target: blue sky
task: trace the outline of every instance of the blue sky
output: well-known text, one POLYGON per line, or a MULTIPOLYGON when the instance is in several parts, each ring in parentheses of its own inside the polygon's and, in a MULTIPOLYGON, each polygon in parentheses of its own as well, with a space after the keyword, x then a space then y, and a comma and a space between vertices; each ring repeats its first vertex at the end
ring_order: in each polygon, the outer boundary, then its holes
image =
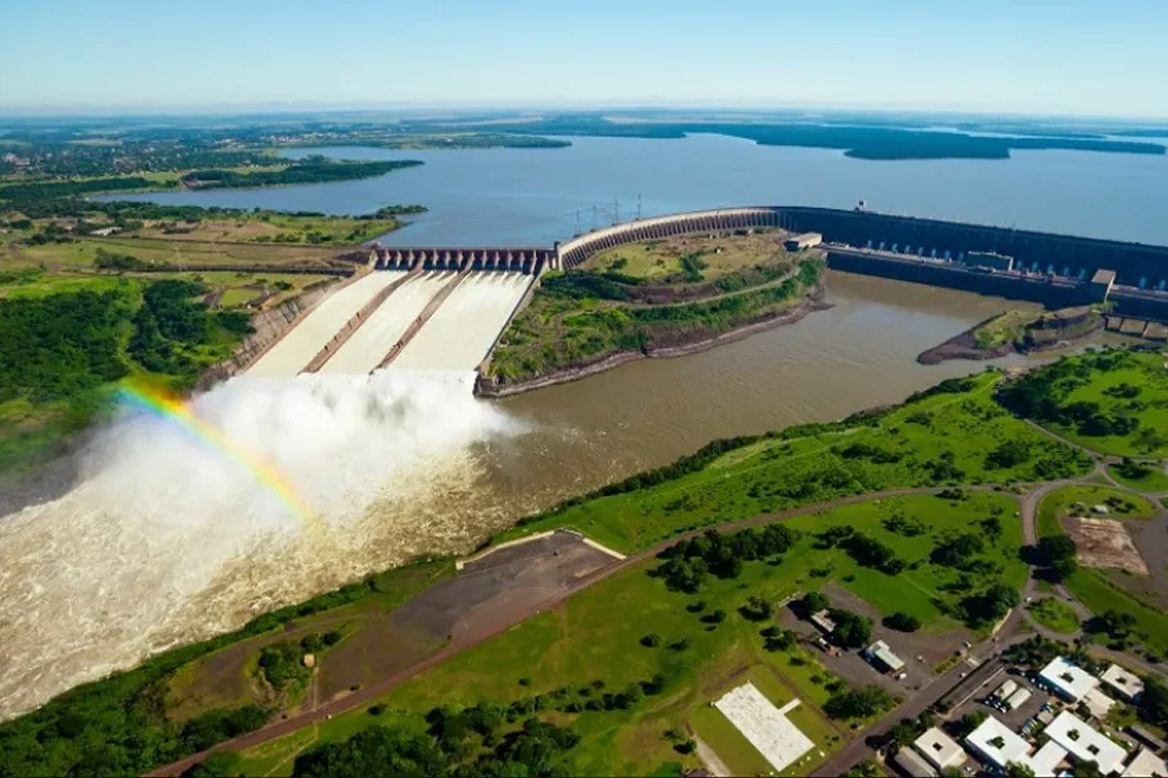
POLYGON ((171 2, 156 0, 6 0, 0 13, 5 31, 0 57, 0 110, 373 107, 399 105, 705 105, 845 107, 1168 117, 1168 0, 708 0, 379 0, 258 0, 171 2))

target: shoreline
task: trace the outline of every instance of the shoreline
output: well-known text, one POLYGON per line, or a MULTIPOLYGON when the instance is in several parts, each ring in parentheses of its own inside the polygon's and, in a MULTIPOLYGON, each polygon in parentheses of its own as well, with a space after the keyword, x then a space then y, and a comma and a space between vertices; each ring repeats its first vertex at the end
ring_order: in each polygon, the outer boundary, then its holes
MULTIPOLYGON (((1043 343, 1033 343, 1019 347, 1013 340, 992 348, 983 348, 976 345, 975 334, 977 330, 996 319, 1001 314, 997 314, 978 323, 945 341, 918 354, 916 361, 923 365, 935 365, 952 360, 989 361, 1013 354, 1036 354, 1073 346, 1088 340, 1104 329, 1102 317, 1086 329, 1080 332, 1068 335, 1061 331, 1059 338, 1043 343)), ((1025 327, 1027 334, 1034 322, 1025 327)), ((1042 321, 1041 314, 1033 321, 1042 321)))
POLYGON ((627 363, 648 358, 674 358, 702 352, 724 344, 737 341, 759 332, 796 323, 812 312, 830 309, 833 305, 824 301, 826 289, 821 285, 810 292, 798 305, 761 320, 752 321, 717 335, 701 337, 691 342, 673 346, 651 347, 635 351, 618 351, 589 362, 567 366, 542 375, 502 384, 481 375, 476 379, 474 392, 476 397, 500 399, 579 380, 613 369, 627 363))

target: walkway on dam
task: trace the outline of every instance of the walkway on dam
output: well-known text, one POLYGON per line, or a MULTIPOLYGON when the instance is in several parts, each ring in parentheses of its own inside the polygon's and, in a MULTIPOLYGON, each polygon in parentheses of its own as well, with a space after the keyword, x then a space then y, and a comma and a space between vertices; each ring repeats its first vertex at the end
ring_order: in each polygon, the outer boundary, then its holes
MULTIPOLYGON (((364 375, 376 369, 397 341, 402 338, 411 324, 442 289, 456 278, 456 272, 427 272, 408 280, 392 292, 389 296, 317 372, 327 374, 364 375)), ((394 271, 375 271, 394 275, 394 271)))
POLYGON ((533 276, 520 273, 486 273, 472 273, 463 280, 392 362, 393 367, 439 370, 473 371, 483 360, 534 280, 533 276))
POLYGON ((246 375, 253 377, 288 377, 297 375, 346 323, 379 293, 405 276, 404 271, 377 271, 360 278, 327 297, 296 326, 248 369, 246 375))

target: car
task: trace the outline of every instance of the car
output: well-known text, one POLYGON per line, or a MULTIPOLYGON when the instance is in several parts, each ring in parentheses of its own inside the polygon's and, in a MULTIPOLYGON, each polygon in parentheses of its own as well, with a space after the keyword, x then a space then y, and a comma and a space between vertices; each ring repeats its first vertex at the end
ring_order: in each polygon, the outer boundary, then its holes
POLYGON ((967 649, 971 649, 972 648, 972 644, 970 641, 966 640, 962 642, 962 646, 967 649))
POLYGON ((907 677, 907 673, 902 671, 898 674, 895 677, 896 680, 903 680, 907 677))

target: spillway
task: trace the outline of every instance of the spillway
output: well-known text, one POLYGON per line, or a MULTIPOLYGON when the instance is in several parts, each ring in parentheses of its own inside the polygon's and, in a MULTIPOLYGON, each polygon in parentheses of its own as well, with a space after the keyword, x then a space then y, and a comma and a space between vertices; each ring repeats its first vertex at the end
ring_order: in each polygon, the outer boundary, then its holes
POLYGON ((247 371, 247 375, 258 377, 284 377, 297 375, 345 324, 380 292, 404 276, 404 271, 377 271, 363 277, 327 297, 301 322, 267 352, 247 371))
POLYGON ((392 363, 393 367, 438 370, 472 371, 480 364, 533 281, 533 276, 519 273, 473 273, 459 284, 392 363))
POLYGON ((406 332, 411 323, 422 313, 426 306, 447 284, 452 283, 457 274, 453 272, 432 272, 410 279, 393 291, 390 295, 337 351, 318 372, 326 374, 367 374, 376 369, 394 345, 406 332))

